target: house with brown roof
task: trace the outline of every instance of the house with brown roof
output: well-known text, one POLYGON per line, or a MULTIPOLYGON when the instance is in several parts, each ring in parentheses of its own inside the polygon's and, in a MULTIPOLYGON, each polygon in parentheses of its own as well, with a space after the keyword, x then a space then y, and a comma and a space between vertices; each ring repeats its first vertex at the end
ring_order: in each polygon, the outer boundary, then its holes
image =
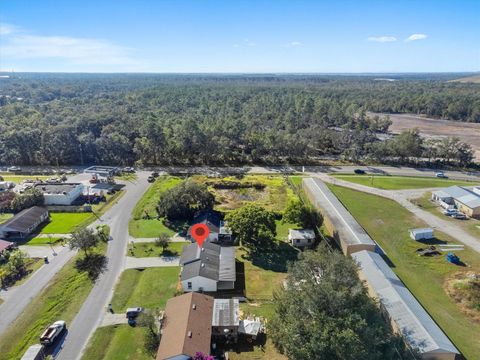
POLYGON ((156 358, 158 360, 189 360, 198 352, 205 354, 210 354, 211 346, 212 324, 212 318, 214 303, 214 298, 206 295, 192 292, 180 296, 169 299, 166 305, 161 332, 161 340, 156 358))
POLYGON ((205 354, 210 354, 212 341, 216 342, 219 338, 224 342, 236 343, 240 324, 239 315, 239 299, 215 299, 210 296, 194 292, 190 292, 180 296, 172 298, 167 301, 161 329, 161 340, 156 359, 161 360, 189 360, 198 352, 205 354))

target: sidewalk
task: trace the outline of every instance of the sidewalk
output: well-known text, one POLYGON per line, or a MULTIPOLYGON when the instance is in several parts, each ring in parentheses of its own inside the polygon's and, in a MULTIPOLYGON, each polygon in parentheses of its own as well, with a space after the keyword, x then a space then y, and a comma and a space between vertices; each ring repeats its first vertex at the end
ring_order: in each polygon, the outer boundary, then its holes
POLYGON ((126 257, 125 269, 139 268, 160 267, 164 267, 179 266, 179 256, 173 257, 146 257, 142 258, 130 257, 126 257))
MULTIPOLYGON (((158 238, 136 238, 130 237, 129 242, 137 243, 148 242, 156 242, 154 241, 158 238)), ((173 242, 183 242, 190 241, 185 237, 181 236, 177 234, 174 235, 174 236, 170 238, 170 241, 173 242)))

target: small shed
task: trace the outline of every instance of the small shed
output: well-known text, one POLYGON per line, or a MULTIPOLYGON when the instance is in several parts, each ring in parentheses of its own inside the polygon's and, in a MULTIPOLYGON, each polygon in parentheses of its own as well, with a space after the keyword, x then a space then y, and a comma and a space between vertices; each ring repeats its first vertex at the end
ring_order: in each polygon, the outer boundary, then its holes
POLYGON ((414 240, 418 241, 419 240, 430 239, 434 238, 433 231, 433 229, 431 228, 419 228, 417 229, 413 229, 409 230, 410 234, 410 237, 414 240))
POLYGON ((30 346, 25 353, 21 359, 22 360, 44 360, 46 355, 45 356, 44 346, 39 344, 35 344, 31 346, 30 346))
POLYGON ((313 230, 309 229, 289 229, 289 232, 288 239, 291 243, 292 246, 301 247, 311 246, 314 244, 315 240, 315 234, 313 230))

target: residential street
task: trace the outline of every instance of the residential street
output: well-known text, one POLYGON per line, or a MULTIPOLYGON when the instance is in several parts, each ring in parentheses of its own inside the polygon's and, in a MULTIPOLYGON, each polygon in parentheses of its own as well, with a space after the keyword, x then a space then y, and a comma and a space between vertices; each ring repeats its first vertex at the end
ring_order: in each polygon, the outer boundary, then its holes
POLYGON ((366 186, 345 181, 323 174, 319 174, 315 175, 323 181, 357 190, 391 199, 395 201, 411 212, 420 219, 426 222, 429 226, 439 230, 458 240, 460 242, 470 247, 474 250, 480 253, 480 239, 476 238, 465 231, 460 227, 438 217, 412 204, 408 199, 419 196, 421 195, 421 191, 428 191, 428 189, 422 190, 400 190, 396 191, 379 189, 366 186))
POLYGON ((19 286, 12 287, 6 291, 1 290, 0 296, 4 301, 0 306, 0 334, 4 332, 8 327, 21 313, 34 297, 35 297, 44 289, 59 270, 75 255, 75 251, 72 251, 67 247, 62 248, 58 251, 56 256, 52 256, 50 247, 44 247, 50 251, 49 257, 50 263, 43 266, 33 274, 26 282, 19 286))
POLYGON ((102 323, 106 307, 113 294, 113 290, 117 280, 124 268, 125 262, 125 255, 129 237, 128 234, 128 224, 132 210, 149 185, 146 179, 148 175, 146 172, 139 172, 137 181, 127 183, 125 195, 103 217, 103 221, 111 227, 111 235, 112 239, 108 247, 106 255, 108 260, 107 271, 100 276, 97 282, 72 323, 68 325, 69 331, 62 350, 56 359, 72 360, 81 358, 83 350, 95 329, 102 323))

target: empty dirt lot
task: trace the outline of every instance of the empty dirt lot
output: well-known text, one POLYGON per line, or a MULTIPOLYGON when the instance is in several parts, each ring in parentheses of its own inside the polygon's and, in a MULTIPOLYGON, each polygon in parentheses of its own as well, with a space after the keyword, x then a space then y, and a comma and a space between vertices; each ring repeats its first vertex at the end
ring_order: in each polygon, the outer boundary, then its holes
POLYGON ((418 128, 423 137, 435 137, 439 138, 449 136, 456 136, 466 143, 470 144, 475 151, 475 157, 477 161, 480 161, 480 123, 469 123, 436 119, 428 118, 416 115, 400 114, 377 114, 380 115, 389 115, 392 122, 390 129, 393 133, 399 133, 404 130, 418 128))

